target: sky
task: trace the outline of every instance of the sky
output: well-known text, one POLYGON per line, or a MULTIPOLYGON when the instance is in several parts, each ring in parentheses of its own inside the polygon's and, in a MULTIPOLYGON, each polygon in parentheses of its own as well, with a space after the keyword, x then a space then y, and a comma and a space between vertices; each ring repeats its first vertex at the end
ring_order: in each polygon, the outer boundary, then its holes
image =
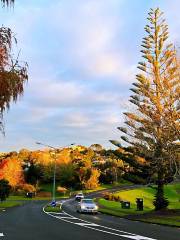
POLYGON ((98 143, 107 148, 113 148, 108 139, 120 139, 120 133, 117 129, 124 121, 123 112, 131 108, 128 102, 131 85, 135 80, 137 63, 141 60, 140 47, 142 38, 145 34, 144 27, 147 22, 146 17, 150 8, 159 7, 164 13, 169 26, 170 40, 178 45, 180 41, 179 31, 180 27, 180 0, 175 0, 47 0, 17 0, 14 9, 0 9, 0 19, 1 25, 11 28, 18 40, 18 44, 14 49, 14 53, 21 49, 20 60, 28 62, 29 81, 25 86, 24 94, 16 104, 12 103, 9 111, 4 114, 6 137, 0 136, 0 151, 18 151, 23 148, 32 149, 38 149, 37 141, 57 147, 73 144, 89 146, 94 143, 98 143))

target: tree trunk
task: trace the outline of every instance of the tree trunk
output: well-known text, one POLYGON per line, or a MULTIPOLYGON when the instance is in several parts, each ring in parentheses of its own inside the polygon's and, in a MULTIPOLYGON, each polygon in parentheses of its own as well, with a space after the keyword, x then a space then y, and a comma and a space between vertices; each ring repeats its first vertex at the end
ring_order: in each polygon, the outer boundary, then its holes
POLYGON ((159 169, 158 172, 157 190, 155 197, 155 199, 153 203, 155 207, 156 212, 157 211, 160 210, 167 209, 167 207, 169 203, 167 199, 165 197, 164 192, 164 188, 163 173, 163 169, 159 169))

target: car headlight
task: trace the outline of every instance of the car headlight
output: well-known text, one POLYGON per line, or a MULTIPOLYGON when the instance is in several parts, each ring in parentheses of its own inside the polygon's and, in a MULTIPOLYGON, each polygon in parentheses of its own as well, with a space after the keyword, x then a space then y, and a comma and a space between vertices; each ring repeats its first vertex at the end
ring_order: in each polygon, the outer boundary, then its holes
POLYGON ((93 208, 96 210, 98 210, 98 206, 97 205, 93 208))
POLYGON ((81 205, 81 209, 85 209, 87 207, 85 205, 81 205))

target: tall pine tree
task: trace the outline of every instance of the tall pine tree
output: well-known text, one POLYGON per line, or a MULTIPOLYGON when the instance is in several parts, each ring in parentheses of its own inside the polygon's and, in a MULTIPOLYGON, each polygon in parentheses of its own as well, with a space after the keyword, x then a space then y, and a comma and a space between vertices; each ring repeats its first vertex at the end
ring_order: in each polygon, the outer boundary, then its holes
POLYGON ((143 61, 138 63, 138 68, 141 72, 136 75, 137 82, 133 83, 133 88, 129 89, 134 93, 130 97, 130 102, 134 104, 136 110, 131 112, 125 112, 126 121, 125 122, 126 127, 121 127, 117 128, 124 134, 120 138, 136 149, 148 159, 151 171, 155 173, 157 177, 157 193, 154 201, 155 209, 158 210, 168 207, 168 202, 164 195, 164 185, 166 182, 166 178, 178 172, 178 164, 179 160, 178 156, 180 149, 179 141, 180 135, 180 66, 177 57, 177 53, 174 45, 168 42, 169 33, 168 32, 168 27, 163 16, 163 14, 158 7, 157 9, 150 9, 147 20, 150 23, 145 26, 146 35, 143 39, 142 44, 142 54, 143 61))

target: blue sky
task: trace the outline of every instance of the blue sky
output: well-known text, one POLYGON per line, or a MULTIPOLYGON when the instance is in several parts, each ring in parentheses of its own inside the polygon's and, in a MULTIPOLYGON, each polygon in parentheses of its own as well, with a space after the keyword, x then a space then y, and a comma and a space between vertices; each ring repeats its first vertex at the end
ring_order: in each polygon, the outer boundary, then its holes
POLYGON ((12 104, 10 110, 5 114, 6 132, 6 137, 0 136, 1 151, 9 151, 18 150, 22 148, 37 149, 36 140, 55 146, 63 146, 73 142, 87 146, 93 143, 99 143, 106 147, 111 147, 108 139, 118 139, 120 135, 117 129, 123 122, 122 112, 130 108, 128 101, 130 93, 129 89, 135 77, 137 63, 140 59, 140 48, 141 40, 144 35, 144 30, 147 14, 150 8, 159 6, 165 14, 169 27, 171 40, 177 44, 180 42, 179 32, 180 26, 180 1, 176 0, 98 0, 16 0, 15 10, 0 9, 0 20, 3 25, 11 28, 16 34, 18 41, 18 47, 21 51, 21 59, 27 61, 29 65, 29 81, 25 88, 24 96, 20 98, 17 104, 12 104))

